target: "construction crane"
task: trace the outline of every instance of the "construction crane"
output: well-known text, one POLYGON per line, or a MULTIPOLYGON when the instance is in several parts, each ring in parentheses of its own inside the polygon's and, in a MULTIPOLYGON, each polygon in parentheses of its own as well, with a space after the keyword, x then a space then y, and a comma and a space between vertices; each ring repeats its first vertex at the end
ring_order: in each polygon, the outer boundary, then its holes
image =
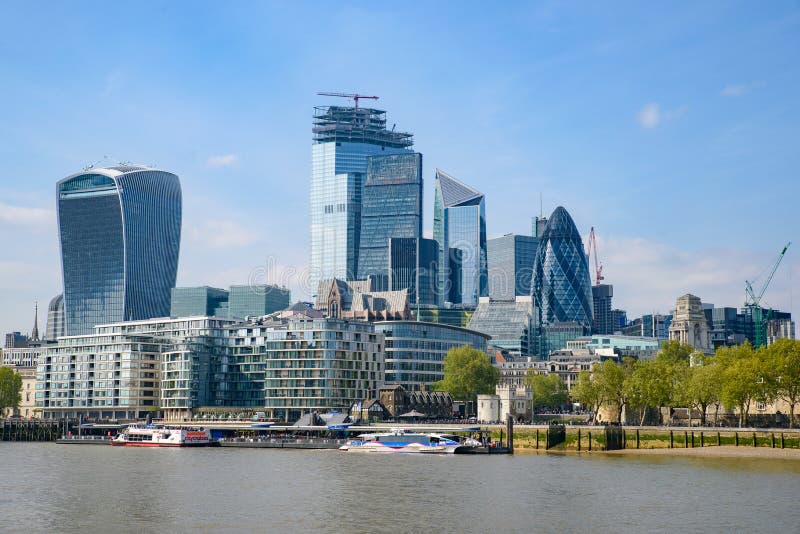
POLYGON ((594 254, 595 278, 595 285, 600 285, 600 282, 605 279, 602 274, 603 265, 599 263, 597 252, 596 238, 595 235, 594 227, 591 227, 589 238, 588 249, 588 255, 591 260, 592 250, 594 254))
POLYGON ((355 108, 358 109, 359 99, 370 99, 377 100, 380 98, 377 96, 370 96, 358 94, 341 93, 331 92, 318 92, 317 95, 322 96, 331 96, 344 98, 348 98, 354 100, 355 108))
POLYGON ((750 308, 754 327, 754 347, 757 348, 766 345, 766 326, 771 314, 771 308, 766 317, 761 306, 761 300, 784 256, 791 243, 791 241, 785 245, 772 266, 766 279, 759 291, 755 291, 751 282, 746 280, 745 282, 746 296, 745 306, 750 308))

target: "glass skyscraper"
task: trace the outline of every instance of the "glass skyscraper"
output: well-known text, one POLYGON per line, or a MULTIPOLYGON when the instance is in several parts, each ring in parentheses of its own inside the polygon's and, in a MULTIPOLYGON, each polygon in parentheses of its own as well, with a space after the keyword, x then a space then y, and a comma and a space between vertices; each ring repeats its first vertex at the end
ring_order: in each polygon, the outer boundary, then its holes
POLYGON ((495 300, 513 301, 517 296, 530 296, 532 288, 532 276, 538 241, 536 237, 521 235, 510 234, 487 241, 488 275, 488 291, 489 297, 495 300))
POLYGON ((314 116, 312 154, 312 169, 310 189, 311 249, 309 281, 311 290, 316 291, 319 280, 334 278, 354 280, 358 272, 358 257, 360 242, 363 186, 367 170, 367 157, 373 155, 410 154, 413 143, 412 134, 386 129, 386 111, 367 108, 327 106, 315 108, 314 116))
POLYGON ((358 279, 363 280, 370 276, 375 277, 377 290, 388 290, 389 266, 389 240, 395 238, 405 238, 420 239, 422 235, 422 201, 423 193, 422 170, 422 155, 417 153, 367 157, 367 176, 363 191, 361 218, 360 247, 358 258, 358 279))
POLYGON ((439 245, 439 305, 449 300, 453 304, 476 306, 480 297, 488 295, 488 284, 485 209, 484 195, 437 168, 435 178, 434 219, 433 236, 439 245))
MULTIPOLYGON (((563 207, 558 207, 550 217, 540 240, 535 261, 533 290, 534 304, 539 308, 542 325, 557 323, 577 323, 587 330, 591 330, 593 322, 592 297, 587 255, 584 250, 581 237, 571 217, 563 207)), ((561 348, 550 343, 550 348, 561 348)))
POLYGON ((178 177, 172 173, 139 166, 121 165, 112 167, 92 169, 67 177, 57 183, 57 205, 64 293, 63 302, 65 335, 92 334, 94 325, 169 316, 170 310, 170 291, 175 286, 181 233, 181 190, 178 177))
MULTIPOLYGON (((231 285, 228 297, 228 316, 241 319, 266 315, 290 307, 290 290, 274 285, 261 285, 254 284, 250 285, 231 285)), ((224 312, 217 312, 220 317, 224 312)))
POLYGON ((171 296, 171 306, 170 317, 187 317, 200 316, 209 317, 213 316, 224 317, 228 315, 228 302, 229 294, 226 290, 205 286, 199 287, 177 287, 172 289, 171 296))

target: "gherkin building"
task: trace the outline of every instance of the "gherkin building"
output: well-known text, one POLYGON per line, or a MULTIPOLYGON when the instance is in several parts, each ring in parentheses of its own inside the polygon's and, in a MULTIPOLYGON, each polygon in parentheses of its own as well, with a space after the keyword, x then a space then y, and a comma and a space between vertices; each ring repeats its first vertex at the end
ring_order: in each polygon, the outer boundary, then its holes
POLYGON ((560 322, 575 322, 591 329, 593 317, 591 287, 587 256, 584 251, 581 237, 570 215, 565 208, 558 206, 552 214, 540 239, 534 265, 534 281, 532 291, 534 302, 540 311, 541 324, 545 325, 560 322))

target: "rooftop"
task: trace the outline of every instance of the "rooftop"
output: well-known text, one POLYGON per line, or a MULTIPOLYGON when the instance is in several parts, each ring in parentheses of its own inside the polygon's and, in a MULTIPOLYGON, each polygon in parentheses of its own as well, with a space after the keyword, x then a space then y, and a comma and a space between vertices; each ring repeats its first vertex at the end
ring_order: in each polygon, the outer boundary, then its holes
POLYGON ((338 106, 319 106, 314 108, 314 118, 312 131, 314 143, 337 142, 365 143, 394 148, 410 148, 413 144, 413 134, 395 131, 395 125, 388 131, 385 111, 371 108, 361 108, 338 106))

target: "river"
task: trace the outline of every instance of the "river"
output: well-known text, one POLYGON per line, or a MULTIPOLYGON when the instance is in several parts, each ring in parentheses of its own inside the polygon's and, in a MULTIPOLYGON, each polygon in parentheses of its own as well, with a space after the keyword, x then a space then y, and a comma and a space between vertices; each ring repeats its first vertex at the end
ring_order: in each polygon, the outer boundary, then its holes
POLYGON ((0 443, 0 532, 174 532, 193 531, 460 532, 697 532, 748 531, 799 532, 800 462, 787 460, 647 457, 584 455, 519 454, 512 456, 359 455, 328 451, 312 451, 214 448, 196 449, 121 448, 40 443, 0 443))

